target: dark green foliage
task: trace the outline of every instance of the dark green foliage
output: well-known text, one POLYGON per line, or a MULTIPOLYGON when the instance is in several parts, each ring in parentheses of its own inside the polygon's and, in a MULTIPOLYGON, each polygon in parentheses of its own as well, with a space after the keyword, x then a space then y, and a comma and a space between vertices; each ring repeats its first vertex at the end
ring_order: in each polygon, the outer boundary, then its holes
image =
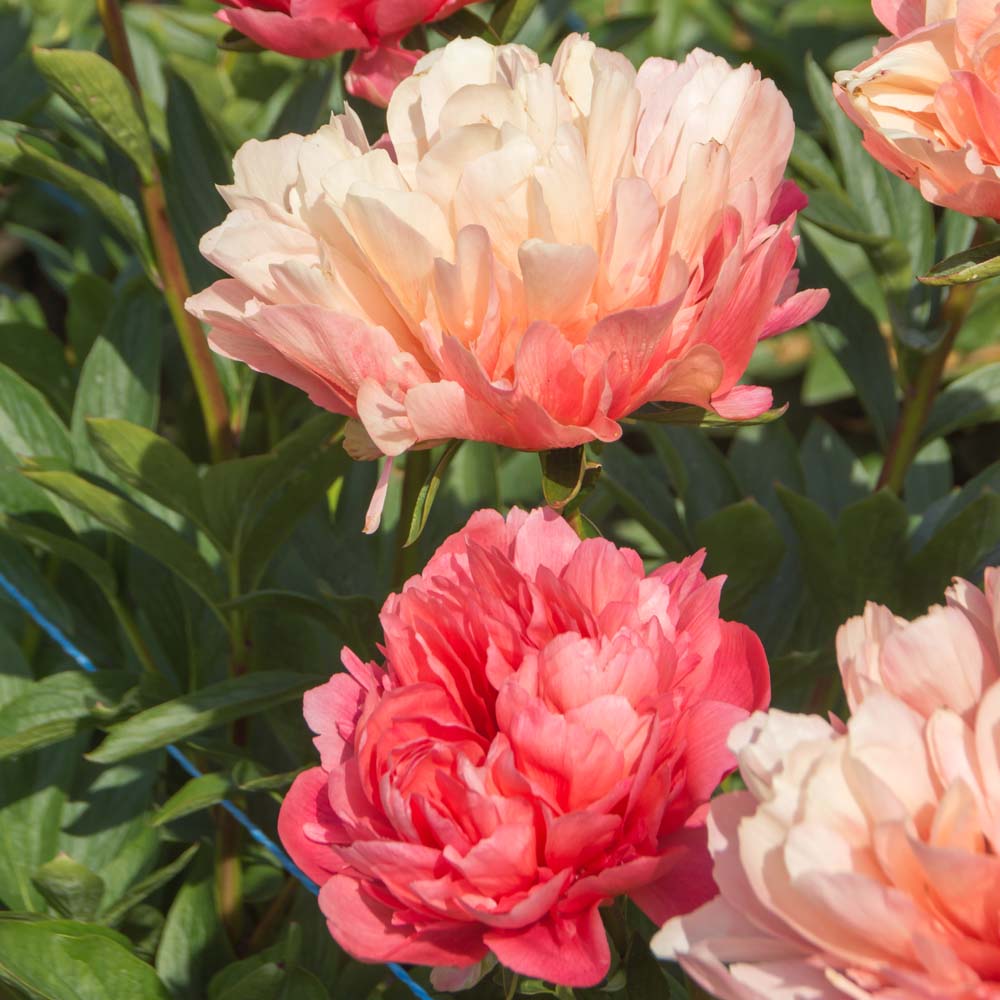
MULTIPOLYGON (((342 646, 377 659, 378 611, 401 565, 419 566, 475 509, 552 504, 583 528, 637 549, 650 568, 704 549, 706 573, 726 575, 722 612, 759 632, 772 666, 775 705, 792 710, 840 705, 833 643, 837 627, 872 599, 912 616, 938 600, 954 574, 974 579, 1000 559, 1000 464, 998 460, 1000 283, 981 284, 899 497, 875 487, 900 414, 900 386, 942 338, 945 286, 997 274, 997 244, 968 251, 975 223, 934 209, 870 158, 830 95, 831 74, 867 56, 878 28, 868 0, 497 0, 448 19, 428 43, 459 32, 525 42, 547 58, 571 29, 632 57, 679 57, 697 45, 757 66, 790 97, 799 130, 789 171, 811 198, 802 218, 802 286, 830 288, 831 304, 811 327, 760 345, 747 379, 774 388, 776 407, 759 426, 720 426, 694 407, 660 408, 626 424, 622 442, 530 456, 476 442, 438 444, 411 511, 400 514, 401 462, 396 466, 380 531, 360 533, 379 467, 346 457, 343 418, 317 411, 298 391, 219 357, 216 364, 239 434, 238 454, 213 466, 188 371, 160 287, 139 188, 157 169, 182 260, 194 290, 219 276, 197 251, 198 239, 226 214, 213 185, 229 182, 231 155, 245 140, 313 130, 343 105, 342 59, 304 63, 269 53, 223 49, 213 0, 126 4, 126 20, 145 99, 140 106, 108 59, 93 4, 67 0, 0 2, 0 571, 99 665, 98 674, 81 674, 19 610, 0 596, 0 997, 84 1000, 402 1000, 410 994, 386 969, 354 962, 331 940, 314 899, 246 837, 234 849, 242 880, 242 930, 231 935, 219 897, 218 802, 231 796, 273 836, 280 796, 315 752, 300 715, 300 695, 338 669, 342 646), (176 742, 207 772, 193 781, 163 751, 176 742)), ((633 906, 605 914, 614 955, 608 981, 576 999, 688 997, 678 971, 660 968, 643 944, 651 929, 633 906)), ((465 995, 472 1000, 503 1000, 515 982, 493 971, 465 995)), ((525 979, 519 995, 570 998, 568 990, 525 979)), ((380 110, 358 107, 371 134, 385 125, 380 110)))

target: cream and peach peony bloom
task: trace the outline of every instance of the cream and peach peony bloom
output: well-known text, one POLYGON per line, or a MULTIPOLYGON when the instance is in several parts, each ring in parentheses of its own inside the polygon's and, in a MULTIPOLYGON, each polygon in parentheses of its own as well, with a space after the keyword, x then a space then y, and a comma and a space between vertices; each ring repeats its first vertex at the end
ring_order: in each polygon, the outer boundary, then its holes
POLYGON ((401 39, 417 26, 438 21, 453 14, 475 0, 218 0, 224 5, 217 17, 265 48, 298 58, 320 59, 345 50, 355 53, 345 79, 348 92, 385 108, 397 84, 409 76, 423 52, 401 47, 401 39))
POLYGON ((459 39, 425 57, 396 91, 388 108, 388 135, 371 147, 351 110, 314 134, 245 144, 235 159, 235 183, 221 190, 232 211, 200 244, 205 256, 231 276, 190 299, 189 308, 210 326, 214 350, 298 386, 319 405, 358 420, 352 443, 356 453, 393 455, 451 438, 481 440, 530 451, 618 439, 620 419, 652 400, 693 404, 735 419, 757 416, 772 404, 769 389, 738 384, 758 340, 800 324, 823 307, 826 291, 797 292, 795 215, 806 199, 783 175, 793 136, 792 112, 783 96, 749 64, 736 69, 699 50, 681 64, 650 58, 637 72, 625 58, 574 35, 563 43, 551 67, 526 48, 459 39))
POLYGON ((708 798, 735 763, 724 742, 732 726, 769 701, 768 667, 760 642, 746 626, 719 620, 720 579, 704 578, 699 555, 646 574, 638 554, 601 539, 582 541, 554 512, 513 510, 505 519, 494 511, 479 511, 382 610, 384 664, 364 663, 346 649, 342 659, 347 670, 305 695, 305 711, 322 763, 298 776, 280 809, 279 834, 290 855, 321 887, 319 901, 333 936, 351 955, 373 962, 397 961, 446 967, 442 988, 491 954, 514 971, 568 985, 594 985, 608 972, 609 951, 599 908, 625 893, 656 921, 699 904, 713 893, 703 824, 708 798))
POLYGON ((677 959, 707 989, 723 1000, 860 1000, 996 1000, 1000 995, 1000 568, 986 572, 985 592, 959 579, 947 593, 947 604, 910 623, 875 605, 840 628, 837 651, 852 713, 847 724, 771 710, 736 726, 730 739, 747 789, 712 800, 709 838, 720 895, 694 913, 669 921, 652 941, 659 957, 677 959))
POLYGON ((893 36, 880 43, 873 58, 851 71, 836 74, 835 92, 842 108, 863 131, 865 148, 882 164, 918 188, 928 201, 972 215, 1000 218, 1000 20, 996 0, 874 0, 874 11, 893 36))

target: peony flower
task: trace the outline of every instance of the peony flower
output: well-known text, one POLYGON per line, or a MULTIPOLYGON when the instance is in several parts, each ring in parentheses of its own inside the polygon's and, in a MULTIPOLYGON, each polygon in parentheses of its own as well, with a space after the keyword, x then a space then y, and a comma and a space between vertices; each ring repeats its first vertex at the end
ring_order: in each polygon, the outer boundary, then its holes
POLYGON ((842 108, 864 132, 864 146, 879 162, 919 189, 930 202, 976 216, 1000 217, 1000 16, 994 0, 874 0, 874 11, 893 36, 880 43, 873 58, 851 71, 836 74, 835 93, 842 108))
MULTIPOLYGON (((319 899, 331 933, 343 948, 360 959, 466 968, 491 955, 519 973, 570 985, 593 985, 607 973, 610 955, 598 908, 625 893, 657 921, 706 899, 712 893, 702 818, 709 796, 734 763, 724 744, 730 727, 769 700, 768 666, 759 640, 747 627, 718 619, 721 578, 705 579, 700 554, 646 576, 639 555, 603 540, 582 541, 551 510, 515 511, 506 518, 492 511, 478 512, 382 610, 384 666, 364 662, 345 650, 343 672, 305 696, 305 713, 322 763, 298 776, 282 805, 278 833, 293 859, 322 886, 319 899)), ((450 970, 443 981, 462 980, 450 970)))
POLYGON ((691 914, 671 920, 652 941, 658 956, 677 959, 704 987, 725 1000, 813 1000, 843 998, 890 1000, 996 1000, 1000 989, 1000 569, 987 570, 985 592, 957 579, 944 606, 909 624, 874 604, 840 628, 837 651, 853 714, 847 724, 780 712, 760 713, 734 728, 730 741, 748 789, 712 800, 709 839, 720 896, 691 914))
POLYGON ((758 340, 802 323, 826 302, 826 291, 796 292, 794 219, 805 198, 782 177, 793 136, 792 112, 782 95, 749 65, 736 69, 700 50, 681 64, 651 58, 637 73, 625 58, 572 35, 548 67, 524 47, 460 39, 427 55, 391 98, 386 139, 371 147, 350 110, 313 135, 247 143, 235 157, 235 184, 221 190, 233 212, 200 245, 206 257, 232 276, 190 299, 189 308, 209 325, 214 350, 301 387, 319 405, 356 419, 353 453, 390 456, 452 438, 482 440, 524 450, 545 450, 619 438, 619 420, 653 399, 693 404, 735 419, 757 416, 771 405, 771 390, 738 384, 758 340))
POLYGON ((357 50, 345 80, 348 92, 383 107, 387 105, 394 88, 411 73, 423 52, 402 48, 399 41, 415 27, 448 17, 475 0, 219 0, 227 8, 218 12, 218 18, 265 48, 298 58, 324 58, 336 52, 357 50))

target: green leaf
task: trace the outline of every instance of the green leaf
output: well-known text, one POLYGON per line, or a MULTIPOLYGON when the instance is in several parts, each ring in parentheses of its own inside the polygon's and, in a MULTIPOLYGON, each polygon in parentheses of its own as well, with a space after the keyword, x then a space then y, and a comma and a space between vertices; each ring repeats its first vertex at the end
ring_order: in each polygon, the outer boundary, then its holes
POLYGON ((222 36, 218 43, 218 47, 225 51, 229 51, 245 53, 251 53, 264 51, 260 45, 235 29, 231 29, 222 36))
POLYGON ((841 111, 834 97, 831 82, 810 54, 806 59, 806 83, 813 102, 827 130, 851 203, 865 216, 868 230, 872 233, 888 235, 891 231, 889 214, 883 199, 878 174, 882 169, 862 147, 860 130, 841 111))
POLYGON ((926 274, 919 277, 920 281, 926 285, 939 286, 966 284, 985 280, 1000 275, 1000 241, 995 241, 969 248, 946 258, 938 263, 926 274))
POLYGON ((343 416, 321 411, 311 417, 295 430, 278 442, 270 454, 276 460, 261 472, 252 492, 255 497, 262 498, 275 491, 284 484, 303 466, 311 465, 318 457, 331 451, 342 452, 342 441, 345 422, 343 416))
POLYGON ((77 275, 68 291, 68 309, 66 323, 69 347, 75 356, 76 363, 80 364, 85 359, 112 312, 116 298, 111 285, 99 276, 84 272, 77 275))
POLYGON ((804 577, 813 605, 820 610, 826 629, 832 630, 852 612, 855 582, 850 576, 845 555, 841 549, 836 527, 828 515, 814 502, 791 491, 779 484, 776 488, 777 496, 791 519, 798 540, 800 556, 804 577))
POLYGON ((127 483, 202 526, 206 521, 201 495, 201 482, 196 468, 183 452, 164 438, 145 428, 123 420, 89 417, 86 421, 87 432, 96 451, 103 461, 127 483))
POLYGON ((495 35, 504 43, 509 42, 514 39, 527 20, 537 4, 538 0, 499 0, 494 8, 490 21, 490 27, 495 35))
POLYGON ((641 938, 637 936, 632 939, 625 964, 626 984, 625 1000, 644 1000, 644 998, 660 998, 664 1000, 669 996, 668 977, 664 968, 641 938))
POLYGON ((239 789, 245 791, 284 791, 288 789, 294 780, 306 768, 301 768, 278 774, 259 774, 255 765, 248 761, 241 761, 234 767, 233 776, 239 789))
POLYGON ((841 192, 820 189, 808 191, 809 204, 801 213, 802 217, 837 237, 868 248, 884 246, 889 237, 883 234, 873 234, 867 230, 867 221, 860 215, 846 195, 841 192))
POLYGON ((846 559, 848 575, 853 584, 853 595, 848 614, 859 612, 868 600, 898 608, 907 551, 908 516, 905 506, 891 491, 882 490, 842 510, 837 525, 841 548, 846 559))
POLYGON ((122 288, 104 327, 83 364, 73 410, 71 426, 74 443, 77 447, 77 464, 88 471, 105 474, 105 467, 92 456, 86 424, 90 418, 117 418, 150 428, 156 427, 159 409, 159 386, 161 374, 161 354, 165 317, 162 301, 143 279, 139 278, 122 288))
POLYGON ((774 484, 780 482, 799 493, 805 493, 805 482, 796 440, 786 423, 778 423, 765 427, 752 427, 738 432, 727 456, 742 495, 753 497, 775 515, 782 510, 774 494, 774 484))
POLYGON ((459 37, 480 37, 485 38, 494 43, 498 41, 497 35, 489 23, 472 11, 467 9, 459 9, 448 17, 434 23, 433 27, 436 32, 449 41, 459 37))
POLYGON ((803 222, 802 231, 809 251, 808 262, 802 278, 812 287, 824 287, 830 290, 832 296, 819 321, 812 321, 814 326, 851 380, 861 402, 868 414, 880 443, 885 444, 895 426, 898 412, 895 380, 886 343, 872 314, 858 303, 851 290, 833 270, 813 240, 809 224, 803 222))
POLYGON ((327 435, 321 444, 313 449, 307 462, 300 467, 296 464, 291 472, 279 473, 298 451, 297 445, 285 451, 279 447, 279 462, 270 467, 263 478, 267 481, 271 475, 284 483, 284 489, 264 511, 246 534, 241 560, 241 571, 247 590, 255 588, 273 556, 292 533, 306 513, 325 498, 330 485, 343 476, 352 463, 341 445, 341 438, 339 434, 327 435))
POLYGON ((170 863, 153 872, 131 887, 120 900, 101 914, 102 920, 110 926, 114 926, 124 919, 130 910, 160 888, 166 885, 184 870, 199 850, 199 844, 192 844, 170 863))
POLYGON ((543 495, 548 506, 558 511, 565 509, 576 497, 582 488, 587 464, 585 447, 581 445, 574 448, 555 449, 538 453, 542 470, 542 485, 543 495))
POLYGON ((601 491, 608 491, 626 514, 640 524, 670 558, 679 559, 690 554, 690 547, 683 539, 685 528, 677 514, 676 501, 653 456, 639 456, 626 447, 606 449, 601 456, 604 473, 601 482, 601 491))
POLYGON ((108 1000, 112 998, 128 998, 132 1000, 171 1000, 169 993, 152 968, 132 953, 119 935, 96 926, 65 921, 45 921, 29 922, 0 920, 0 983, 38 1000, 108 1000))
POLYGON ((72 462, 73 450, 67 430, 40 392, 9 368, 0 363, 0 440, 8 453, 18 456, 49 456, 72 462))
POLYGON ((36 48, 33 53, 35 65, 56 92, 84 117, 93 122, 103 134, 133 161, 144 183, 152 182, 155 167, 152 147, 140 105, 134 91, 120 71, 111 63, 94 52, 78 50, 36 48))
POLYGON ((61 853, 51 861, 40 867, 32 877, 32 882, 49 904, 62 916, 83 921, 91 921, 97 913, 104 890, 104 882, 99 876, 67 855, 61 853))
POLYGON ((91 674, 76 670, 70 670, 46 677, 32 685, 16 698, 0 708, 0 760, 55 743, 93 727, 121 701, 128 689, 134 686, 135 678, 120 671, 101 671, 91 674))
POLYGON ((951 450, 943 439, 937 439, 924 446, 917 454, 906 476, 903 495, 908 511, 912 514, 921 514, 937 501, 947 497, 954 485, 951 450))
POLYGON ((228 988, 221 991, 210 993, 211 1000, 273 1000, 278 994, 287 977, 285 969, 276 962, 266 962, 241 977, 228 988))
POLYGON ((199 776, 188 781, 158 809, 152 819, 153 826, 161 826, 179 818, 215 805, 227 797, 231 787, 230 782, 225 775, 214 773, 199 776))
POLYGON ((412 546, 421 536, 426 526, 431 509, 448 467, 463 443, 461 440, 453 440, 447 444, 440 458, 421 487, 416 500, 404 547, 412 546))
MULTIPOLYGON (((38 560, 11 536, 0 534, 0 563, 4 574, 17 590, 39 609, 43 616, 71 635, 75 630, 75 624, 71 611, 54 586, 46 577, 38 560)), ((4 591, 0 591, 0 605, 11 602, 12 598, 4 591)))
POLYGON ((107 763, 123 760, 134 755, 180 741, 200 732, 256 713, 297 698, 316 682, 314 678, 283 671, 266 671, 251 674, 210 685, 197 691, 155 706, 110 727, 106 738, 99 747, 87 755, 90 760, 107 763))
POLYGON ((119 496, 72 473, 26 471, 25 476, 90 515, 113 532, 160 561, 187 583, 211 605, 221 597, 220 583, 209 564, 184 538, 164 523, 119 496))
POLYGON ((213 972, 232 958, 231 949, 219 918, 216 902, 211 851, 203 848, 170 906, 156 957, 156 970, 177 1000, 205 996, 204 989, 213 972))
POLYGON ((771 515, 753 499, 747 499, 723 509, 698 522, 695 528, 696 540, 707 550, 706 573, 710 575, 724 574, 728 577, 722 593, 722 607, 724 612, 731 615, 735 609, 741 608, 777 571, 781 563, 785 548, 784 540, 771 515))
MULTIPOLYGON (((166 124, 170 140, 170 156, 164 171, 164 185, 170 219, 182 254, 185 269, 194 288, 205 287, 221 276, 219 271, 198 252, 198 243, 201 237, 222 222, 228 209, 215 186, 231 183, 231 159, 188 83, 167 66, 166 124)), ((282 134, 293 131, 303 134, 314 132, 321 123, 317 122, 313 127, 299 129, 286 128, 282 134)))
POLYGON ((783 6, 779 22, 782 27, 802 26, 811 28, 824 27, 846 28, 857 30, 866 29, 873 34, 878 27, 872 12, 870 0, 793 0, 783 6))
MULTIPOLYGON (((331 58, 321 61, 311 61, 301 75, 297 86, 292 90, 271 127, 269 137, 276 138, 292 133, 306 135, 315 132, 329 121, 331 109, 341 109, 343 105, 343 53, 335 53, 331 58)), ((229 157, 225 157, 223 182, 228 183, 230 168, 229 157)))
POLYGON ((154 792, 163 764, 163 754, 155 753, 112 767, 96 765, 82 759, 83 747, 73 741, 68 744, 77 754, 69 800, 64 807, 60 819, 58 848, 99 874, 105 883, 103 906, 113 907, 132 886, 150 870, 156 862, 160 848, 160 834, 147 823, 154 792))
POLYGON ((329 1000, 330 995, 323 983, 312 973, 302 968, 296 968, 288 970, 286 979, 276 1000, 329 1000))
POLYGON ((84 545, 31 524, 0 514, 0 529, 31 546, 39 549, 58 559, 75 566, 90 577, 107 597, 111 598, 115 596, 117 591, 117 579, 111 566, 84 545))
MULTIPOLYGON (((837 194, 846 199, 838 174, 819 142, 805 131, 796 129, 789 165, 810 187, 827 191, 837 194)), ((811 201, 812 190, 808 192, 811 201)))
POLYGON ((488 442, 466 441, 455 457, 447 482, 448 491, 464 509, 477 509, 484 506, 502 507, 502 499, 499 479, 501 456, 499 447, 488 442))
MULTIPOLYGON (((42 911, 45 903, 30 882, 29 873, 58 853, 61 821, 72 773, 82 750, 81 740, 71 740, 10 761, 0 762, 0 902, 8 908, 42 911)), ((32 689, 32 673, 18 645, 0 628, 0 707, 32 689)))
POLYGON ((652 428, 650 437, 667 467, 675 489, 683 499, 685 520, 690 527, 721 509, 739 501, 742 495, 734 472, 715 443, 700 429, 669 426, 652 428))
POLYGON ((107 220, 136 252, 150 274, 156 272, 148 239, 142 227, 136 206, 103 182, 39 150, 18 134, 15 155, 0 155, 0 167, 6 166, 15 171, 53 184, 82 199, 107 220))
POLYGON ((269 589, 254 592, 220 605, 223 610, 237 609, 253 613, 261 611, 272 611, 283 616, 297 616, 311 620, 329 630, 331 634, 357 649, 367 646, 378 627, 378 605, 372 598, 361 595, 340 595, 329 593, 319 598, 288 591, 269 589))
POLYGON ((57 508, 50 497, 17 474, 22 457, 52 457, 68 464, 73 461, 73 448, 68 431, 42 394, 14 371, 0 364, 0 508, 10 513, 35 512, 43 511, 53 513, 57 508))
POLYGON ((753 418, 741 420, 731 420, 700 407, 683 404, 652 404, 632 415, 632 419, 662 424, 710 428, 739 428, 749 426, 769 424, 781 418, 788 409, 787 405, 768 411, 753 418))
POLYGON ((608 18, 592 28, 590 33, 591 39, 596 45, 613 50, 618 50, 640 36, 655 23, 659 15, 655 12, 642 14, 628 14, 608 18))
POLYGON ((275 456, 268 454, 230 460, 215 464, 206 469, 199 486, 207 530, 226 551, 238 550, 247 523, 257 511, 261 497, 266 487, 267 474, 276 461, 275 456))
POLYGON ((802 442, 800 452, 801 464, 805 479, 806 494, 834 518, 843 508, 870 495, 874 484, 864 465, 832 427, 819 417, 812 421, 802 442))
POLYGON ((988 492, 979 497, 937 530, 933 536, 906 564, 904 580, 905 603, 902 612, 908 615, 920 614, 934 603, 940 603, 941 595, 954 576, 972 577, 980 567, 981 563, 1000 543, 1000 497, 996 493, 988 492))
POLYGON ((977 369, 953 381, 939 394, 932 407, 923 435, 925 443, 966 428, 1000 420, 1000 361, 977 369))
POLYGON ((44 328, 24 323, 2 323, 0 327, 0 363, 7 366, 16 372, 29 383, 41 391, 63 418, 69 416, 74 388, 73 374, 66 360, 64 347, 57 337, 44 328))
MULTIPOLYGON (((209 1000, 329 1000, 329 993, 320 981, 312 973, 300 968, 288 968, 286 962, 277 958, 264 961, 255 961, 256 956, 224 969, 213 981, 209 993, 209 1000)), ((267 949, 269 953, 277 949, 267 949)))

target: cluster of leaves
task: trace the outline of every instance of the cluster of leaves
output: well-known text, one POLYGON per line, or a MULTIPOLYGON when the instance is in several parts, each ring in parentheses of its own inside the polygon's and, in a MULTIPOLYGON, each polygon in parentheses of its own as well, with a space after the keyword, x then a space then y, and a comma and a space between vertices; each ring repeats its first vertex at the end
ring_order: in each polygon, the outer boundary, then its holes
MULTIPOLYGON (((833 300, 819 322, 761 348, 751 373, 791 406, 781 420, 736 430, 635 421, 622 444, 547 462, 543 484, 537 457, 473 443, 439 450, 414 523, 400 524, 397 488, 376 537, 359 534, 378 469, 345 457, 340 419, 314 411, 297 391, 217 358, 240 454, 212 465, 190 377, 162 293, 142 200, 150 177, 161 175, 171 227, 193 288, 218 276, 197 252, 197 240, 225 211, 212 186, 227 181, 231 154, 246 139, 314 129, 341 101, 342 66, 218 48, 224 32, 207 0, 125 6, 126 22, 143 96, 141 104, 109 61, 94 9, 70 0, 33 0, 0 7, 0 572, 99 667, 85 674, 14 604, 0 602, 0 996, 77 999, 405 997, 408 991, 385 971, 350 961, 328 937, 314 901, 253 841, 232 842, 216 806, 230 797, 271 831, 281 793, 313 752, 297 711, 300 694, 336 669, 341 645, 373 655, 379 605, 402 571, 416 567, 474 509, 551 502, 584 517, 595 531, 638 549, 651 565, 707 548, 707 570, 728 575, 723 611, 758 630, 772 662, 776 704, 796 709, 838 706, 832 642, 836 626, 871 598, 913 615, 938 598, 950 578, 1000 560, 1000 463, 990 449, 1000 396, 994 329, 1000 318, 1000 287, 982 286, 900 495, 875 488, 898 420, 901 387, 944 333, 946 291, 913 279, 970 243, 973 223, 929 208, 914 191, 874 165, 830 100, 827 73, 860 60, 875 30, 868 0, 519 1, 475 8, 441 32, 520 31, 517 38, 547 54, 572 29, 633 56, 678 55, 698 44, 756 63, 790 95, 800 127, 792 169, 812 200, 802 224, 804 285, 830 287, 833 300), (206 774, 191 780, 164 749, 179 744, 206 774)), ((607 983, 577 997, 686 995, 635 943, 650 932, 637 913, 614 911, 607 922, 617 957, 607 983)), ((498 1000, 515 986, 495 974, 473 995, 498 1000)), ((518 983, 521 995, 567 994, 541 982, 518 983)), ((362 108, 372 132, 379 114, 362 108)))

